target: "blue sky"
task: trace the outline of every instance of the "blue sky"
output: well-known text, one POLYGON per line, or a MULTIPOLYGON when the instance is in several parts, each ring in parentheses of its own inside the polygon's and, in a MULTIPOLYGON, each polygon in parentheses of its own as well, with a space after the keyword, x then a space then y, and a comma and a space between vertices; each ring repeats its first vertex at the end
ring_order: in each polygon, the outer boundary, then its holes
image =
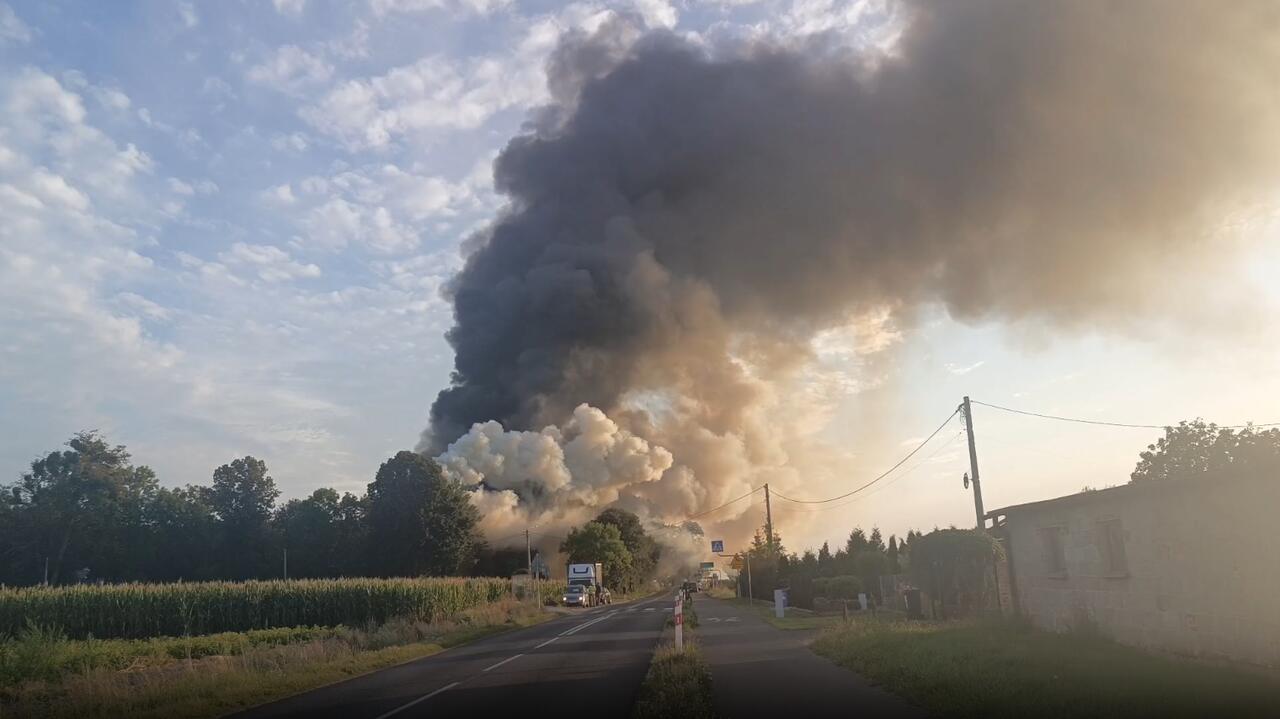
MULTIPOLYGON (((360 492, 383 459, 415 442, 435 393, 446 383, 453 356, 442 335, 451 321, 440 287, 460 265, 459 244, 503 206, 492 187, 488 164, 545 95, 542 63, 562 32, 595 26, 615 8, 638 11, 649 25, 710 37, 831 31, 880 37, 886 15, 878 4, 815 1, 575 3, 456 0, 69 3, 0 1, 0 389, 0 475, 7 481, 78 429, 99 428, 172 485, 207 482, 214 467, 244 453, 265 458, 286 498, 324 486, 360 492)), ((1048 335, 1032 326, 962 325, 940 315, 895 340, 890 359, 869 370, 839 350, 839 335, 817 371, 850 377, 818 434, 856 455, 847 482, 874 476, 945 417, 964 395, 1040 411, 1139 423, 1160 423, 1200 415, 1223 422, 1280 421, 1280 378, 1274 320, 1261 320, 1246 337, 1172 323, 1048 335)), ((1153 433, 1057 425, 978 410, 978 433, 988 508, 1122 482, 1153 433)), ((973 511, 958 481, 966 462, 962 437, 889 487, 832 511, 777 520, 801 544, 834 538, 855 522, 894 530, 969 522, 973 511)), ((1243 277, 1275 287, 1275 221, 1250 228, 1243 277)), ((1259 316, 1275 309, 1275 291, 1258 294, 1259 316)))

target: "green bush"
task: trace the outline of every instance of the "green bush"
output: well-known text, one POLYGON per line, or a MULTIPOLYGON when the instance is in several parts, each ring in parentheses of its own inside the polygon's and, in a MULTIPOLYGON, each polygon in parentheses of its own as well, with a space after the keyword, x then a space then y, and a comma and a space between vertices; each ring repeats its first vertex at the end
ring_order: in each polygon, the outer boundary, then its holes
POLYGON ((859 577, 851 575, 843 575, 829 578, 817 578, 813 580, 814 592, 815 596, 833 599, 856 599, 859 593, 863 592, 863 584, 859 577))

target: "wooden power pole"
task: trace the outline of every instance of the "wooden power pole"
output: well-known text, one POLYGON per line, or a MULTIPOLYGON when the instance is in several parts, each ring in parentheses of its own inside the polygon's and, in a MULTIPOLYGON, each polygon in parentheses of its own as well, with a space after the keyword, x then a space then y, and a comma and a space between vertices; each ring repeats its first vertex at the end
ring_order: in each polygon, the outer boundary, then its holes
POLYGON ((771 552, 774 550, 775 544, 771 514, 770 491, 767 482, 764 486, 766 505, 766 518, 767 546, 771 552))
POLYGON ((977 528, 981 530, 985 528, 985 515, 981 490, 972 417, 970 398, 965 395, 961 408, 964 416, 970 461, 970 473, 967 479, 972 482, 977 528))

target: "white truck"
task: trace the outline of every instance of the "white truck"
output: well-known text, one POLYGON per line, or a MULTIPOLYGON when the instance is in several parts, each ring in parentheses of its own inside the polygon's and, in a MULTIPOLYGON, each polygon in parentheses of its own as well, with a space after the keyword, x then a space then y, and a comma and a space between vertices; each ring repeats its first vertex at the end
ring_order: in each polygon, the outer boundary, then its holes
POLYGON ((568 584, 571 588, 576 585, 583 586, 588 594, 590 605, 594 606, 598 603, 609 603, 608 591, 603 588, 603 565, 599 563, 573 563, 568 565, 567 572, 568 584), (597 586, 601 590, 597 596, 597 586))

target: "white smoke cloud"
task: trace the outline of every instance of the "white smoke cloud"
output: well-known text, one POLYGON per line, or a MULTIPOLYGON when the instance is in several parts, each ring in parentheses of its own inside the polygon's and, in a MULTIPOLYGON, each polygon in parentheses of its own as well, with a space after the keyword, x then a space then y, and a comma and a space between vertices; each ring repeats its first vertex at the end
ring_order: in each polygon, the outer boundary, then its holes
MULTIPOLYGON (((512 544, 526 527, 538 527, 545 532, 562 531, 591 520, 600 509, 618 502, 623 493, 659 480, 674 467, 672 453, 624 429, 598 409, 582 403, 562 427, 549 426, 539 431, 507 431, 496 421, 477 423, 436 458, 446 473, 472 489, 472 502, 482 513, 481 530, 494 545, 512 544)), ((677 470, 676 476, 684 477, 688 470, 677 470)))

